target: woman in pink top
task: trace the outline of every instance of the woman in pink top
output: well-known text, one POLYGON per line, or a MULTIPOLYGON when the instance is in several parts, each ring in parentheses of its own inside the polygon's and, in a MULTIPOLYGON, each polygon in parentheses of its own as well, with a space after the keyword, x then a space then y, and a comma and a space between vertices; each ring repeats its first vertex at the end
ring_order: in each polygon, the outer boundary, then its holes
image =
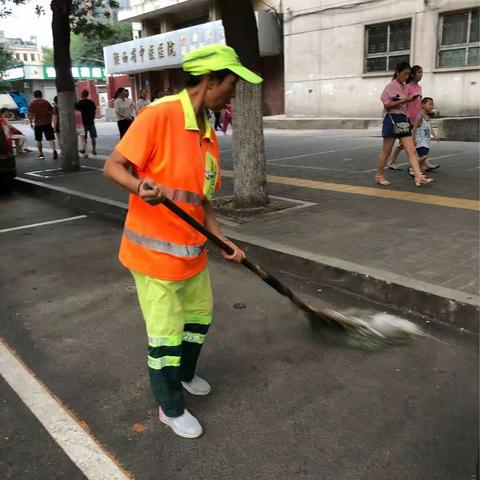
POLYGON ((75 124, 77 135, 80 139, 81 145, 80 151, 84 151, 84 158, 87 158, 88 156, 86 148, 87 148, 87 144, 86 139, 82 116, 80 110, 79 112, 78 107, 76 103, 75 105, 75 110, 74 114, 75 118, 75 124))
POLYGON ((227 130, 230 123, 231 125, 233 113, 232 110, 232 104, 228 102, 225 108, 223 121, 222 128, 221 128, 224 135, 227 135, 227 130))
POLYGON ((375 178, 375 182, 382 186, 387 186, 391 183, 384 177, 384 170, 387 159, 390 154, 396 139, 398 138, 408 155, 410 164, 414 172, 416 186, 430 183, 432 179, 426 178, 421 172, 419 166, 418 157, 415 148, 410 128, 403 132, 398 132, 396 129, 401 125, 408 125, 407 109, 406 105, 414 99, 406 93, 406 82, 411 73, 411 69, 408 63, 402 62, 396 66, 396 68, 393 80, 386 86, 380 98, 384 106, 383 116, 384 115, 382 128, 383 146, 377 164, 377 170, 375 178))
MULTIPOLYGON (((422 88, 419 84, 423 75, 423 71, 422 67, 418 65, 414 65, 411 69, 411 73, 406 86, 407 95, 413 98, 413 100, 406 104, 408 120, 413 127, 422 109, 421 107, 422 97, 422 88)), ((396 165, 396 161, 400 152, 404 149, 400 141, 398 145, 393 153, 390 161, 387 161, 387 168, 394 170, 402 170, 402 168, 396 165)))

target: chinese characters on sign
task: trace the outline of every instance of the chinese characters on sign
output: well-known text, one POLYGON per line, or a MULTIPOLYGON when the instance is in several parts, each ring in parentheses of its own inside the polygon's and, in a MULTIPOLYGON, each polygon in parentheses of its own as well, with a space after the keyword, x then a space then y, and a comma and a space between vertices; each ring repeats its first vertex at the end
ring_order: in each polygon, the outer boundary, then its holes
MULTIPOLYGON (((75 66, 72 66, 71 71, 74 79, 105 79, 105 69, 101 67, 75 66)), ((56 79, 56 71, 54 67, 50 65, 51 66, 43 66, 43 79, 56 79)))
MULTIPOLYGON (((123 63, 128 63, 129 61, 133 63, 137 63, 137 47, 133 47, 130 51, 130 59, 127 51, 123 51, 121 55, 119 52, 113 52, 113 65, 120 65, 120 57, 123 63)), ((164 42, 159 42, 156 51, 153 44, 148 47, 148 60, 163 59, 165 56, 165 46, 164 42)), ((168 41, 166 44, 167 56, 172 57, 176 57, 175 41, 168 41)), ((145 52, 143 45, 138 48, 138 55, 140 58, 140 62, 144 62, 145 60, 144 56, 145 52)))
POLYGON ((171 68, 181 65, 182 57, 189 52, 208 44, 217 43, 225 43, 225 35, 223 26, 221 21, 215 21, 153 36, 134 40, 115 45, 104 47, 104 52, 106 67, 109 74, 118 73, 125 73, 165 67, 171 68))

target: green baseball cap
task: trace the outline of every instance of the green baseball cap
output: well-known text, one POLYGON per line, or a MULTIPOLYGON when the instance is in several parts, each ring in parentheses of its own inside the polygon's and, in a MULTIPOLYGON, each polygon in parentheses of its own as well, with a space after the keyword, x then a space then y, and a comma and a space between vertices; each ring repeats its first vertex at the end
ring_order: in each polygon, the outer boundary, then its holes
POLYGON ((226 45, 220 44, 212 44, 195 50, 186 54, 183 58, 183 70, 195 76, 202 75, 212 71, 217 71, 225 69, 230 70, 244 80, 250 83, 257 84, 263 82, 262 78, 242 65, 239 58, 234 49, 226 45))

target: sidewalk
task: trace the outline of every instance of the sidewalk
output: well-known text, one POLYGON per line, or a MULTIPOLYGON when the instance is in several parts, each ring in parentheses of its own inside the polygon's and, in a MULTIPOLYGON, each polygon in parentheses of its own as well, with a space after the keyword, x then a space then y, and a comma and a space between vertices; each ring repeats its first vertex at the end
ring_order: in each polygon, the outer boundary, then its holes
MULTIPOLYGON (((264 117, 264 127, 274 129, 369 129, 380 128, 382 123, 381 118, 333 118, 311 117, 291 117, 284 115, 278 115, 274 116, 264 117)), ((479 132, 480 118, 476 116, 468 117, 442 117, 433 119, 432 126, 438 129, 438 134, 444 139, 454 141, 462 141, 479 142, 479 132)))
MULTIPOLYGON (((478 203, 470 198, 472 185, 465 183, 465 195, 461 195, 460 186, 456 184, 457 198, 430 194, 431 190, 424 189, 411 192, 315 181, 272 174, 269 179, 269 193, 286 201, 294 198, 291 208, 242 223, 222 216, 225 233, 243 245, 252 259, 266 267, 273 267, 322 283, 350 291, 382 304, 394 305, 433 319, 478 332, 478 203)), ((59 163, 48 158, 40 163, 35 154, 18 157, 17 163, 19 188, 48 192, 60 201, 85 209, 124 216, 129 196, 102 176, 103 157, 81 161, 90 170, 45 179, 31 173, 42 169, 59 168, 59 163)), ((223 171, 223 186, 219 196, 230 195, 233 189, 232 171, 223 171)))

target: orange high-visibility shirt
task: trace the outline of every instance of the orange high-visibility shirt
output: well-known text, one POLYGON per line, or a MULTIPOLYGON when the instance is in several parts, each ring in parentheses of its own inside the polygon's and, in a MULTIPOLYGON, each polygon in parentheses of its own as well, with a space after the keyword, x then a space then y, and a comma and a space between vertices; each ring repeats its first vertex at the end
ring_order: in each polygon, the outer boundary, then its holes
MULTIPOLYGON (((164 97, 145 107, 116 147, 117 151, 134 165, 135 174, 140 178, 152 178, 168 196, 203 225, 204 221, 203 202, 211 199, 213 194, 220 186, 219 149, 215 134, 205 115, 205 134, 201 139, 196 117, 187 89, 176 95, 164 97)), ((119 254, 120 262, 127 268, 164 280, 184 280, 202 271, 207 265, 205 246, 206 238, 162 205, 152 206, 142 200, 138 195, 130 194, 129 208, 125 223, 119 254)))

